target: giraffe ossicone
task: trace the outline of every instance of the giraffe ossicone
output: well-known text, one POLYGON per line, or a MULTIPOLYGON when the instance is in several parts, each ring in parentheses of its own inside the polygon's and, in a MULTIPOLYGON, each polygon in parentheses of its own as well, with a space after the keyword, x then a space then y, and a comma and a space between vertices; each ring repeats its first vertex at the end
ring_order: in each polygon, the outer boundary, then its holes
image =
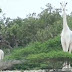
POLYGON ((60 3, 62 7, 63 17, 63 28, 61 34, 61 41, 62 47, 64 52, 68 52, 68 50, 70 54, 71 53, 72 47, 72 32, 69 28, 67 24, 66 13, 66 8, 65 10, 67 3, 63 2, 61 3, 60 3))

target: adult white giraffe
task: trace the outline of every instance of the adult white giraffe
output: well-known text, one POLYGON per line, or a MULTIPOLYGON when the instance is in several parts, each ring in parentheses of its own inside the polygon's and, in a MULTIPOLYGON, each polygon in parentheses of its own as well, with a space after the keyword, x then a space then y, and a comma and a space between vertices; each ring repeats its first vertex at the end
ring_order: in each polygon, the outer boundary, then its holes
POLYGON ((72 47, 72 32, 69 28, 67 24, 66 13, 66 9, 65 8, 67 4, 68 3, 62 2, 64 3, 60 3, 62 7, 63 15, 63 29, 61 35, 61 41, 62 47, 64 52, 68 52, 68 50, 70 54, 71 53, 72 47))

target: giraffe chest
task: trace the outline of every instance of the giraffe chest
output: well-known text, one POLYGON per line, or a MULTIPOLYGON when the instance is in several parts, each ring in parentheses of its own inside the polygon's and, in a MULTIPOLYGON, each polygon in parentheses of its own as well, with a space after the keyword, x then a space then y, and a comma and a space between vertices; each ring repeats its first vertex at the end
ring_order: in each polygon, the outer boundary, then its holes
POLYGON ((61 37, 65 39, 70 38, 70 32, 71 34, 70 30, 62 30, 61 37))

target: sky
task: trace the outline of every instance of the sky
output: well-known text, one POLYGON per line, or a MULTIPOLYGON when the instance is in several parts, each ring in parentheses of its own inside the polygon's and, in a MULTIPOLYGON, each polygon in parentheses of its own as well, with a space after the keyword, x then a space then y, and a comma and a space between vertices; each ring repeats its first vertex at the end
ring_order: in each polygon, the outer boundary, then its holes
POLYGON ((60 2, 64 1, 69 3, 67 5, 66 9, 67 7, 67 12, 68 14, 72 12, 72 0, 0 0, 0 8, 1 8, 3 13, 5 13, 5 16, 8 17, 12 18, 13 19, 18 17, 23 18, 25 18, 30 12, 31 14, 35 12, 37 14, 38 14, 43 10, 40 8, 46 8, 46 6, 44 6, 48 3, 51 3, 53 7, 58 8, 62 7, 60 6, 60 2))

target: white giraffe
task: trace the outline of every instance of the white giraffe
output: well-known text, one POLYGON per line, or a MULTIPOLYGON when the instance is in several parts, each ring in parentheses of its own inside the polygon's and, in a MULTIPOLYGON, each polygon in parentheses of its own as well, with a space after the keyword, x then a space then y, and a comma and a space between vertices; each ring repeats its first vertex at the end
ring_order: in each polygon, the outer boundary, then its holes
POLYGON ((63 15, 63 29, 61 35, 61 41, 62 47, 64 52, 68 52, 68 50, 70 54, 71 53, 72 47, 72 32, 69 28, 67 24, 66 13, 66 9, 65 8, 67 4, 68 3, 62 2, 64 3, 60 3, 62 7, 63 15))
POLYGON ((0 59, 1 61, 4 57, 4 53, 3 50, 0 49, 0 59))

